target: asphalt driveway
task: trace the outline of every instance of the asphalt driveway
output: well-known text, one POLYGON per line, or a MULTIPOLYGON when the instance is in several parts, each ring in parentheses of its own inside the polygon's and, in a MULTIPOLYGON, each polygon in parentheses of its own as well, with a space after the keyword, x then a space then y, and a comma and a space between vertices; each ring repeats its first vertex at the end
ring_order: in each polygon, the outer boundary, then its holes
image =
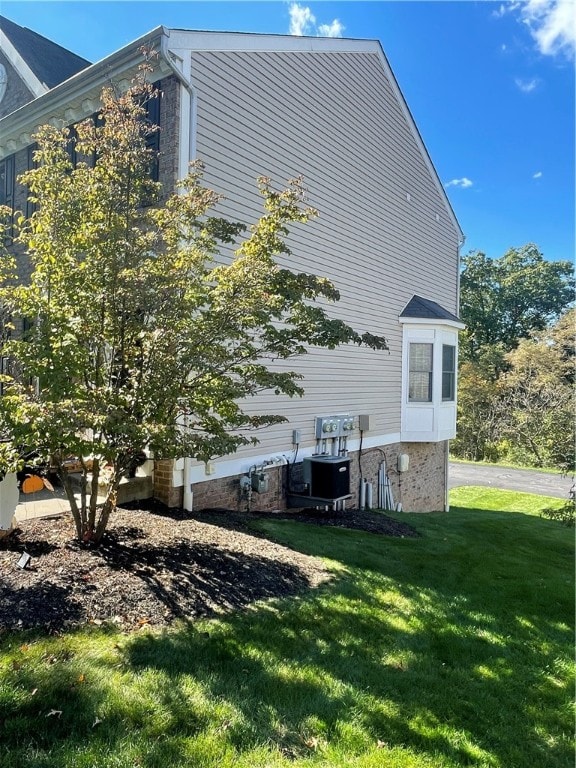
POLYGON ((533 471, 526 469, 515 469, 496 466, 455 462, 449 462, 449 488, 464 486, 487 486, 500 489, 511 490, 561 498, 568 498, 568 493, 573 481, 572 477, 533 471))

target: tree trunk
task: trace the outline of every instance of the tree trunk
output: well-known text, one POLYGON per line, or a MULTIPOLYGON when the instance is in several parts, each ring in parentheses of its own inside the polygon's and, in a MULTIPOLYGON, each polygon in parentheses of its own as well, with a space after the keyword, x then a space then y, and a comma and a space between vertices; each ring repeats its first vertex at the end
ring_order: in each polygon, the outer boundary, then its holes
POLYGON ((101 542, 102 538, 107 526, 110 515, 116 507, 117 493, 121 477, 121 475, 115 470, 108 487, 106 499, 102 508, 92 541, 97 545, 101 542))
POLYGON ((81 515, 74 493, 71 481, 68 473, 59 461, 57 461, 57 468, 58 474, 66 493, 67 498, 70 504, 72 514, 76 528, 76 533, 78 541, 83 541, 84 534, 85 532, 83 527, 81 515))
POLYGON ((89 511, 88 524, 90 531, 94 531, 96 518, 97 503, 100 472, 100 465, 98 459, 94 457, 92 467, 92 478, 89 511))

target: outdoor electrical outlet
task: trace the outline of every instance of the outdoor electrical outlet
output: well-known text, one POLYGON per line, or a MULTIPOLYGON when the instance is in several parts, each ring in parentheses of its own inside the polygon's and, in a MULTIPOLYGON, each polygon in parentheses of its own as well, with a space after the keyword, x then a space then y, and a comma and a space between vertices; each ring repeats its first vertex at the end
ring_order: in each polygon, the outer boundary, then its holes
POLYGON ((296 429, 294 429, 292 435, 292 444, 294 445, 298 445, 301 441, 301 431, 296 429))

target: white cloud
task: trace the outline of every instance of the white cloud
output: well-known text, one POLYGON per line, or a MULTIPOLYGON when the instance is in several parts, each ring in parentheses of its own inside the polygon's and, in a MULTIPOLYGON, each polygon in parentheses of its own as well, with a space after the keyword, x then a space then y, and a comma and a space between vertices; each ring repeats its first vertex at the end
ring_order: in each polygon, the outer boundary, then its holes
POLYGON ((563 53, 573 58, 576 47, 576 6, 573 0, 528 0, 521 8, 521 14, 523 19, 528 26, 540 52, 545 55, 555 55, 563 53))
POLYGON ((327 37, 342 37, 343 32, 345 28, 341 22, 337 19, 335 19, 329 24, 323 24, 319 25, 318 30, 320 36, 327 37))
POLYGON ((516 78, 515 81, 516 86, 524 93, 529 93, 535 90, 538 86, 540 82, 539 79, 535 78, 529 80, 525 80, 521 78, 516 78))
POLYGON ((521 3, 517 2, 507 2, 501 4, 497 9, 492 12, 492 16, 496 18, 500 18, 504 16, 510 12, 517 9, 521 3))
POLYGON ((290 22, 290 35, 301 36, 309 32, 312 27, 316 25, 316 20, 309 7, 299 5, 298 3, 292 3, 289 8, 290 22))
POLYGON ((293 2, 289 6, 290 24, 289 33, 296 36, 311 35, 325 37, 341 37, 345 29, 344 25, 337 19, 328 24, 325 23, 317 25, 315 16, 309 7, 293 2))
POLYGON ((574 0, 526 0, 522 2, 511 2, 500 5, 498 9, 491 14, 498 19, 510 12, 516 13, 522 23, 527 26, 540 52, 544 55, 565 55, 573 59, 576 47, 576 5, 574 0))
POLYGON ((453 179, 445 184, 445 187, 448 188, 452 186, 459 187, 464 189, 473 186, 473 181, 472 181, 466 177, 459 179, 453 179))
POLYGON ((543 172, 539 171, 535 173, 534 173, 532 178, 537 179, 541 178, 543 174, 541 173, 543 172))

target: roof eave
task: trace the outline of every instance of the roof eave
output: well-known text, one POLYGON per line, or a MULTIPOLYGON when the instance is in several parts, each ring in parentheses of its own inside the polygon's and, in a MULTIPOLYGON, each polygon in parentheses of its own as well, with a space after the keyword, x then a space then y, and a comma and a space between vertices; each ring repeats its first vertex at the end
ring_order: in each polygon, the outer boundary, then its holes
MULTIPOLYGON (((143 62, 142 47, 148 47, 161 53, 161 39, 169 34, 162 25, 74 75, 70 78, 11 113, 0 120, 0 159, 24 147, 31 142, 31 136, 39 125, 55 119, 62 120, 65 112, 78 114, 70 122, 75 122, 88 116, 98 108, 100 94, 103 86, 108 82, 132 77, 143 62)), ((155 72, 155 79, 168 74, 172 71, 168 64, 160 56, 155 72)))

